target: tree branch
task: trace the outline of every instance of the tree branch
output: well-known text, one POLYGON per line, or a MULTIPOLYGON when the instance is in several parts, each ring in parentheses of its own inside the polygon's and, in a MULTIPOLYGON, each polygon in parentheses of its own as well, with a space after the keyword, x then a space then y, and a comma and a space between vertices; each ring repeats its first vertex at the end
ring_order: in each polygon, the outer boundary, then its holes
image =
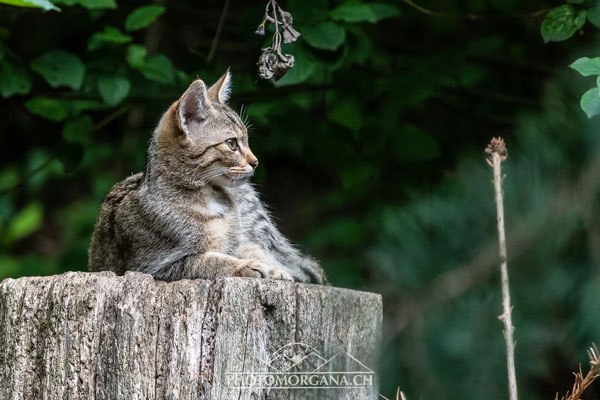
POLYGON ((219 40, 224 24, 230 4, 230 0, 225 0, 222 12, 218 23, 217 30, 213 39, 209 53, 207 57, 207 64, 210 64, 214 57, 219 40))
POLYGON ((544 14, 551 10, 551 8, 547 8, 525 13, 502 15, 496 15, 466 14, 445 13, 431 10, 417 4, 411 0, 401 0, 406 4, 424 14, 431 16, 447 18, 456 18, 461 19, 476 20, 496 18, 534 18, 544 14))

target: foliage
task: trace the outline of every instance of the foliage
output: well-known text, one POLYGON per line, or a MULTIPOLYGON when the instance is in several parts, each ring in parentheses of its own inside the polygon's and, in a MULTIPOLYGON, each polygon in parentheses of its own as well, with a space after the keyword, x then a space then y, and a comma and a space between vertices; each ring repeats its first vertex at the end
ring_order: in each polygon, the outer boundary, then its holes
POLYGON ((585 24, 586 16, 585 10, 576 10, 571 4, 566 4, 549 11, 541 25, 541 32, 545 42, 567 40, 585 24))
MULTIPOLYGON (((385 351, 381 368, 382 393, 390 398, 399 384, 409 398, 506 399, 506 378, 497 273, 495 215, 490 171, 482 151, 492 136, 504 136, 509 150, 504 188, 518 379, 523 398, 546 399, 569 388, 572 366, 585 359, 585 349, 600 333, 598 283, 598 188, 588 167, 600 150, 599 121, 585 118, 577 103, 586 83, 564 67, 594 48, 598 10, 586 2, 568 2, 570 12, 543 25, 539 11, 566 5, 552 0, 423 1, 422 10, 394 1, 290 0, 280 5, 292 14, 299 39, 281 47, 295 58, 294 67, 275 83, 258 79, 256 60, 272 38, 254 35, 267 1, 231 2, 216 41, 223 1, 196 2, 188 0, 151 5, 144 1, 56 0, 60 13, 0 5, 0 109, 3 143, 0 152, 0 278, 54 273, 86 268, 89 240, 102 198, 114 183, 143 168, 146 143, 161 114, 197 76, 212 84, 229 66, 233 77, 232 107, 244 110, 252 126, 250 142, 261 163, 256 176, 257 186, 285 232, 304 250, 322 260, 334 285, 383 293, 385 309, 385 351), (545 44, 537 28, 550 29, 545 37, 558 38, 580 26, 583 10, 589 24, 577 28, 579 39, 545 44), (214 58, 208 62, 214 41, 214 58)), ((572 67, 596 80, 596 59, 577 60, 572 67)), ((597 113, 597 88, 589 97, 589 113, 597 113)), ((591 385, 585 398, 599 398, 598 389, 591 385)))
MULTIPOLYGON (((587 2, 578 0, 567 0, 567 3, 574 3, 560 6, 548 12, 541 25, 541 33, 545 42, 554 41, 562 41, 570 38, 576 32, 582 28, 587 20, 596 27, 600 27, 600 4, 594 2, 591 6, 587 6, 587 2)), ((600 57, 596 57, 592 59, 585 57, 581 57, 571 64, 571 68, 576 69, 582 76, 597 75, 597 86, 585 92, 581 99, 580 104, 581 108, 586 114, 590 118, 596 115, 600 114, 600 92, 598 88, 600 84, 600 68, 599 70, 600 57)))
POLYGON ((164 6, 156 5, 146 5, 148 6, 143 6, 135 10, 129 14, 125 22, 125 27, 127 31, 133 31, 148 27, 151 24, 160 16, 164 13, 166 9, 164 6))
POLYGON ((22 7, 32 7, 41 8, 46 11, 52 10, 59 11, 58 7, 54 6, 51 1, 47 0, 1 0, 0 3, 5 4, 22 7))

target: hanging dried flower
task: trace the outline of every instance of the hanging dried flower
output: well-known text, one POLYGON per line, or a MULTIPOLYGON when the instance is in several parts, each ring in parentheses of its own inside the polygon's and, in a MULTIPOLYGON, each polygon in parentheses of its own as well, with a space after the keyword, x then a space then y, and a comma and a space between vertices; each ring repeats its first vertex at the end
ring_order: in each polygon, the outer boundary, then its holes
POLYGON ((294 64, 294 59, 293 55, 277 53, 272 47, 264 48, 262 54, 259 59, 258 63, 259 69, 259 76, 263 79, 268 79, 272 78, 276 81, 280 79, 294 64))
POLYGON ((291 13, 284 11, 279 7, 279 13, 281 17, 282 21, 282 27, 283 31, 284 43, 291 43, 295 41, 301 34, 292 27, 293 19, 291 13))
POLYGON ((283 33, 284 43, 291 43, 297 40, 297 39, 300 35, 300 33, 294 29, 293 29, 291 25, 284 25, 283 28, 283 33))
POLYGON ((262 20, 264 21, 260 24, 255 32, 255 34, 263 36, 265 35, 265 25, 267 21, 266 20, 262 20))
POLYGON ((294 65, 294 59, 293 55, 287 54, 283 54, 281 48, 281 37, 283 36, 283 43, 293 43, 301 34, 292 27, 293 19, 291 13, 282 10, 275 0, 269 0, 266 7, 264 19, 257 29, 255 33, 261 35, 265 35, 265 26, 267 22, 275 24, 275 30, 271 47, 263 48, 263 52, 259 59, 257 64, 259 68, 259 76, 264 79, 268 79, 272 78, 277 81, 294 65))

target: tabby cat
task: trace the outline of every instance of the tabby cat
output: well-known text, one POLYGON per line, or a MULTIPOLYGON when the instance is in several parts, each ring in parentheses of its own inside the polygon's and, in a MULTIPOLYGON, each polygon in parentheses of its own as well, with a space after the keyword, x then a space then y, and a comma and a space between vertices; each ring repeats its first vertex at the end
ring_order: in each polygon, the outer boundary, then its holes
POLYGON ((323 271, 314 260, 299 253, 277 229, 249 181, 259 163, 249 147, 247 129, 241 119, 226 103, 230 95, 231 77, 228 70, 209 90, 201 79, 194 81, 180 99, 174 103, 162 117, 149 143, 145 170, 116 184, 103 200, 89 250, 89 271, 111 270, 121 274, 128 270, 148 273, 160 280, 170 281, 195 278, 210 279, 223 276, 235 276, 278 279, 321 284, 327 282, 323 271))

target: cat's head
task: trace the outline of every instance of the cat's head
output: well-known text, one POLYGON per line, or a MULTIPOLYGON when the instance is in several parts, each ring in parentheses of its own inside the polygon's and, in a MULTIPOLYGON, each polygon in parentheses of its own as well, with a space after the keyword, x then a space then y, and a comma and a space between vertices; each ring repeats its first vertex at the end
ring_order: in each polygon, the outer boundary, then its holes
POLYGON ((249 148, 247 128, 239 115, 226 104, 231 92, 231 76, 228 70, 214 85, 207 89, 203 81, 199 79, 193 82, 179 100, 172 105, 159 124, 157 131, 157 162, 160 166, 161 173, 177 184, 193 187, 200 187, 206 185, 229 186, 237 186, 248 181, 258 165, 258 161, 249 148))

